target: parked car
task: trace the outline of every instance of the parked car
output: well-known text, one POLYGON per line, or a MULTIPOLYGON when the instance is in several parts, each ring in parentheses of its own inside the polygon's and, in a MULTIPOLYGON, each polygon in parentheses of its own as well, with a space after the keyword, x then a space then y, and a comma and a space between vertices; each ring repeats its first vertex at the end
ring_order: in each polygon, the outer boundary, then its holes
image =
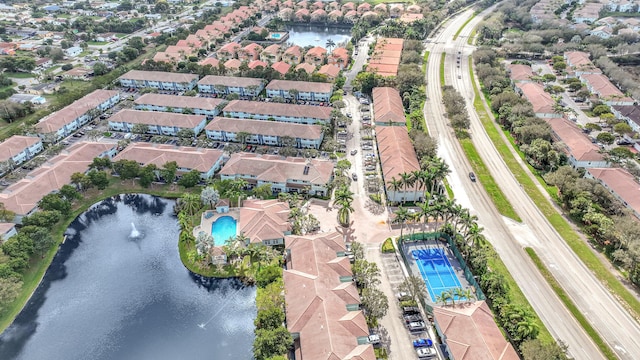
POLYGON ((352 176, 353 181, 357 181, 358 179, 357 175, 356 173, 352 173, 351 178, 352 176))
POLYGON ((424 358, 428 358, 435 357, 437 354, 435 348, 431 347, 424 347, 422 348, 418 348, 417 347, 416 352, 419 358, 423 359, 424 358))
POLYGON ((629 141, 625 139, 622 139, 617 141, 617 145, 623 145, 625 146, 632 145, 632 142, 629 141))
POLYGON ((475 176, 474 172, 470 172, 469 175, 469 177, 472 182, 476 182, 476 174, 475 176))
POLYGON ((419 321, 415 322, 411 322, 407 324, 409 330, 413 332, 414 331, 422 331, 426 330, 426 325, 424 321, 419 321))
POLYGON ((350 154, 352 155, 356 155, 357 153, 357 149, 355 149, 351 151, 350 154))
POLYGON ((371 334, 368 338, 368 343, 369 343, 375 346, 381 344, 381 340, 379 335, 375 334, 371 334))
POLYGON ((425 338, 419 338, 414 340, 413 339, 413 344, 414 348, 431 347, 433 346, 433 342, 431 339, 425 338))
POLYGON ((420 309, 417 307, 403 307, 402 309, 403 315, 414 314, 420 314, 420 309))
POLYGON ((419 314, 413 314, 409 315, 404 315, 403 318, 405 321, 405 323, 410 323, 423 321, 423 319, 421 315, 419 314))

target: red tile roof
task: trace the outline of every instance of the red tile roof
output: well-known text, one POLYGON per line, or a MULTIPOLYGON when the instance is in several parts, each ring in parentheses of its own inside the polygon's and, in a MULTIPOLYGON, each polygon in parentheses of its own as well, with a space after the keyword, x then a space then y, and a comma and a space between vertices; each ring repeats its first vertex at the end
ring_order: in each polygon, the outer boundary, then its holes
POLYGON ((222 151, 211 149, 206 149, 190 147, 179 147, 171 145, 167 145, 147 143, 134 143, 128 146, 115 157, 112 161, 117 161, 122 159, 133 160, 145 166, 149 164, 153 164, 160 168, 168 162, 175 161, 180 169, 197 170, 203 173, 208 172, 220 159, 223 155, 222 151))
POLYGON ((214 110, 219 105, 225 101, 221 99, 205 98, 186 96, 170 95, 162 94, 148 93, 142 95, 134 101, 134 105, 147 105, 162 106, 178 108, 188 108, 195 109, 214 110))
POLYGON ((225 112, 242 112, 250 114, 260 114, 278 116, 296 117, 317 119, 326 121, 330 120, 332 108, 326 106, 298 105, 269 102, 234 100, 233 100, 222 110, 225 112))
POLYGON ((636 180, 633 175, 626 170, 621 168, 589 168, 585 170, 589 172, 592 177, 600 181, 606 188, 617 196, 630 208, 636 213, 636 217, 640 212, 640 185, 636 180))
POLYGON ((554 118, 547 120, 556 138, 558 138, 567 148, 566 150, 578 161, 603 161, 604 159, 603 155, 599 153, 599 147, 591 142, 583 132, 572 122, 563 118, 554 118))
POLYGON ((511 79, 515 81, 530 81, 533 76, 535 76, 531 67, 532 66, 521 64, 509 64, 508 67, 510 74, 511 79))
POLYGON ((292 66, 287 63, 282 61, 279 61, 271 65, 272 69, 276 70, 279 73, 283 75, 287 73, 291 67, 292 66))
POLYGON ((78 100, 58 111, 40 120, 36 126, 39 133, 52 133, 57 131, 65 125, 70 123, 88 112, 89 110, 97 108, 97 106, 105 102, 114 96, 118 95, 118 91, 104 90, 96 90, 91 93, 78 100))
POLYGON ((188 128, 192 129, 199 125, 205 119, 205 115, 193 115, 165 112, 158 112, 146 111, 127 109, 123 109, 109 118, 108 122, 118 122, 136 124, 141 124, 163 126, 171 127, 188 128))
POLYGON ((205 128, 205 130, 232 132, 236 133, 241 132, 246 132, 250 134, 258 134, 270 136, 288 136, 293 138, 312 139, 319 139, 322 135, 322 127, 318 125, 295 124, 283 122, 232 118, 220 117, 215 117, 205 128))
POLYGON ((281 80, 272 80, 266 87, 267 90, 297 90, 301 92, 331 93, 333 88, 332 83, 312 82, 301 81, 281 80))
POLYGON ((375 360, 372 344, 358 345, 358 338, 370 335, 362 310, 352 311, 347 310, 347 305, 355 305, 361 303, 353 281, 342 282, 341 277, 353 276, 348 257, 337 257, 337 253, 346 251, 341 233, 333 233, 305 236, 287 236, 284 244, 290 255, 283 276, 285 288, 285 297, 287 326, 290 332, 299 334, 299 338, 294 346, 297 357, 307 360, 319 360, 348 359, 375 360))
POLYGON ((26 149, 31 146, 42 141, 40 138, 31 136, 25 136, 15 135, 10 137, 1 143, 0 144, 0 162, 6 161, 11 158, 21 153, 26 149))
POLYGON ((327 76, 327 77, 335 79, 339 74, 341 70, 338 66, 330 64, 326 64, 326 65, 321 66, 317 73, 322 74, 327 76))
POLYGON ((198 84, 203 85, 221 85, 231 87, 238 87, 261 86, 264 80, 256 78, 241 77, 223 76, 207 75, 198 82, 198 84))
POLYGON ((138 80, 154 81, 163 82, 188 83, 194 80, 198 80, 198 75, 194 74, 178 73, 171 72, 153 71, 131 70, 117 79, 138 80))
POLYGON ((256 69, 254 68, 260 67, 267 68, 268 66, 268 64, 263 61, 259 60, 254 60, 248 63, 248 67, 251 69, 256 69))
POLYGON ((240 209, 238 232, 249 238, 252 243, 260 243, 266 240, 284 239, 285 233, 291 231, 291 224, 289 220, 290 209, 287 203, 276 200, 244 200, 240 209))
POLYGON ((307 63, 302 63, 298 65, 297 65, 295 69, 298 70, 302 69, 303 70, 309 74, 311 74, 315 71, 316 67, 315 65, 307 63))
POLYGON ((507 342, 494 320, 492 312, 484 301, 479 301, 469 307, 452 309, 440 307, 434 307, 434 317, 440 328, 446 336, 446 342, 451 352, 452 357, 458 360, 518 360, 519 356, 511 344, 507 342))
POLYGON ((554 114, 558 112, 554 107, 556 103, 549 93, 545 92, 543 86, 537 83, 517 83, 516 86, 520 88, 524 96, 531 104, 535 113, 548 114, 554 114))
POLYGON ((406 124, 406 120, 402 100, 399 93, 396 89, 388 87, 379 87, 373 89, 372 93, 374 117, 375 123, 406 124))
POLYGON ((270 155, 262 155, 251 153, 234 153, 219 173, 222 175, 232 176, 239 175, 252 175, 253 179, 269 182, 278 183, 284 183, 290 180, 306 181, 310 184, 325 185, 330 181, 333 174, 333 163, 329 161, 313 159, 309 161, 302 158, 284 158, 280 156, 270 155), (305 175, 305 168, 309 168, 308 169, 305 175))
POLYGON ((409 173, 420 169, 419 162, 414 148, 405 126, 376 126, 376 137, 385 185, 394 178, 399 181, 401 173, 409 173))
POLYGON ((62 186, 71 182, 71 174, 78 172, 85 173, 94 158, 113 149, 116 145, 115 143, 81 142, 73 145, 45 163, 35 170, 29 173, 27 177, 8 187, 0 194, 0 201, 4 204, 6 209, 23 216, 33 210, 44 196, 54 191, 59 190, 62 186))
POLYGON ((580 76, 584 82, 591 87, 593 92, 597 93, 600 98, 607 100, 614 100, 633 102, 633 99, 628 97, 613 84, 610 81, 608 77, 602 74, 584 74, 580 76))

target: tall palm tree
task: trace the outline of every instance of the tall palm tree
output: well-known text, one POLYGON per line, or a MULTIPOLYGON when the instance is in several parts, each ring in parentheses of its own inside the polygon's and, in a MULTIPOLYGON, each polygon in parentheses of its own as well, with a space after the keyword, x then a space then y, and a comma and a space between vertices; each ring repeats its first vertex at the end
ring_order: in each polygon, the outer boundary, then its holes
MULTIPOLYGON (((411 173, 401 173, 400 175, 403 186, 403 190, 406 195, 406 193, 409 187, 413 185, 413 179, 411 173)), ((403 197, 403 199, 402 203, 406 203, 406 197, 403 197)))
POLYGON ((332 48, 336 46, 335 42, 330 38, 328 38, 325 44, 326 48, 330 51, 331 49, 332 48))
POLYGON ((425 201, 418 204, 420 210, 418 213, 422 219, 423 221, 422 230, 424 233, 425 226, 428 222, 429 218, 433 213, 433 208, 429 203, 428 201, 425 201))
POLYGON ((421 190, 424 186, 425 185, 423 181, 422 172, 421 170, 416 170, 411 172, 412 182, 413 182, 415 186, 414 191, 414 202, 418 201, 417 195, 419 190, 421 190))
POLYGON ((445 161, 438 157, 435 157, 430 161, 429 168, 433 175, 430 191, 433 193, 439 182, 443 181, 446 176, 450 173, 450 169, 448 165, 445 161))
POLYGON ((341 207, 340 208, 338 212, 338 219, 341 225, 347 227, 350 223, 349 219, 350 213, 352 213, 354 210, 350 202, 346 201, 341 201, 337 204, 341 207))
POLYGON ((465 288, 463 292, 463 296, 466 300, 467 302, 471 302, 471 299, 476 299, 476 296, 472 288, 465 288))
POLYGON ((486 244, 486 240, 483 234, 482 235, 483 228, 478 225, 475 221, 471 226, 465 238, 470 247, 482 247, 486 244))
POLYGON ((342 202, 347 202, 350 206, 353 201, 353 197, 354 193, 350 191, 350 189, 346 186, 342 186, 335 191, 334 196, 334 204, 342 202))
POLYGON ((193 216, 196 212, 200 210, 201 205, 201 201, 199 196, 195 194, 190 194, 188 193, 183 195, 180 199, 181 203, 181 207, 188 215, 193 216))
POLYGON ((410 214, 407 209, 406 209, 401 206, 394 212, 395 217, 393 221, 393 223, 400 223, 401 225, 401 230, 400 237, 402 240, 404 226, 406 222, 409 218, 410 214))
POLYGON ((394 177, 393 176, 389 182, 388 180, 388 187, 394 194, 394 201, 389 201, 396 203, 395 198, 397 198, 398 193, 402 188, 403 184, 402 180, 399 180, 394 177))

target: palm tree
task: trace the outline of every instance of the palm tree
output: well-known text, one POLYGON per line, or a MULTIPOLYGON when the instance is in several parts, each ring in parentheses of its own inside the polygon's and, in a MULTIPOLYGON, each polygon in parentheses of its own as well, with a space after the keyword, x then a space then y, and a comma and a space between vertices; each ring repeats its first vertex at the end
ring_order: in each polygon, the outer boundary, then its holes
POLYGON ((325 45, 327 49, 332 50, 330 49, 336 46, 336 45, 334 41, 330 38, 326 41, 325 45))
POLYGON ((187 215, 183 212, 179 212, 177 217, 178 219, 178 223, 181 230, 184 230, 188 228, 189 226, 189 219, 187 215))
POLYGON ((349 207, 353 201, 353 197, 354 193, 350 191, 349 187, 343 186, 342 186, 335 191, 334 196, 334 204, 345 202, 349 204, 349 207))
POLYGON ((349 217, 350 213, 354 211, 353 207, 352 207, 350 202, 346 201, 341 201, 337 204, 341 207, 340 208, 338 212, 338 219, 341 225, 345 227, 346 227, 350 224, 349 217))
POLYGON ((516 324, 514 337, 518 338, 522 341, 530 339, 534 339, 539 333, 539 328, 534 318, 529 316, 520 321, 516 324))
POLYGON ((404 280, 398 287, 399 291, 408 293, 413 299, 418 299, 423 302, 426 291, 427 291, 425 283, 423 279, 419 277, 415 276, 410 276, 404 280))
POLYGON ((181 203, 181 209, 185 211, 188 215, 193 216, 199 209, 200 211, 201 201, 198 195, 186 193, 179 200, 181 203))
MULTIPOLYGON (((400 175, 402 183, 403 183, 404 192, 406 193, 409 187, 413 185, 414 181, 412 177, 411 173, 401 173, 400 175)), ((404 196, 403 199, 402 203, 406 202, 406 198, 404 196)))
POLYGON ((397 198, 397 194, 402 188, 403 184, 402 180, 398 180, 394 177, 392 177, 390 181, 388 183, 388 188, 391 189, 394 194, 394 201, 390 201, 396 203, 395 198, 397 198))
POLYGON ((410 173, 412 178, 412 182, 415 184, 414 195, 414 202, 418 201, 417 195, 419 190, 421 190, 424 186, 425 185, 423 181, 422 172, 421 170, 415 170, 410 173))
POLYGON ((463 290, 463 297, 465 298, 467 302, 471 302, 471 299, 476 299, 476 296, 472 288, 467 288, 463 290))
POLYGON ((401 206, 394 212, 395 217, 393 221, 393 223, 400 223, 401 225, 401 230, 400 237, 402 240, 404 226, 405 222, 409 219, 410 215, 410 214, 407 209, 406 209, 401 206))
POLYGON ((420 210, 418 213, 421 218, 422 218, 423 222, 422 230, 424 233, 425 226, 428 222, 429 216, 433 213, 433 209, 431 205, 429 205, 428 201, 424 201, 426 202, 419 203, 418 206, 420 210))

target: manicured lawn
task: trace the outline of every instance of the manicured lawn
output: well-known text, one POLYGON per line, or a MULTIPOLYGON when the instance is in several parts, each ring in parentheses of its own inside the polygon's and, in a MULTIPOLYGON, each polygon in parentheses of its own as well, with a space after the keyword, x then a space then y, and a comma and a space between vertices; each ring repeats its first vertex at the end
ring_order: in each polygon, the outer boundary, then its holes
MULTIPOLYGON (((633 317, 640 318, 640 301, 631 293, 627 289, 607 267, 593 251, 590 247, 573 229, 570 225, 549 201, 539 189, 537 185, 526 173, 518 161, 512 154, 509 147, 500 136, 500 131, 485 109, 475 82, 473 81, 475 95, 474 106, 479 115, 488 134, 510 170, 542 213, 579 258, 614 295, 622 301, 624 307, 632 311, 633 317)), ((536 176, 539 183, 549 194, 553 199, 557 199, 557 191, 554 187, 548 186, 540 176, 536 176)), ((520 152, 520 158, 525 157, 520 152)), ((470 70, 473 79, 473 70, 470 70)), ((469 58, 471 68, 471 60, 469 58)), ((513 143, 513 139, 509 139, 513 143)))
POLYGON ((106 41, 88 41, 87 44, 90 45, 100 46, 105 45, 110 43, 106 41))
POLYGON ((467 40, 467 44, 470 45, 474 44, 473 43, 473 41, 476 35, 476 30, 474 29, 470 34, 467 40))
POLYGON ((18 72, 4 72, 3 74, 8 77, 11 78, 32 78, 36 76, 32 73, 18 72))
POLYGON ((607 359, 615 360, 619 358, 616 355, 591 325, 588 320, 578 308, 547 268, 532 248, 527 247, 525 250, 541 273, 557 295, 572 314, 574 317, 581 325, 585 331, 602 352, 607 359))

